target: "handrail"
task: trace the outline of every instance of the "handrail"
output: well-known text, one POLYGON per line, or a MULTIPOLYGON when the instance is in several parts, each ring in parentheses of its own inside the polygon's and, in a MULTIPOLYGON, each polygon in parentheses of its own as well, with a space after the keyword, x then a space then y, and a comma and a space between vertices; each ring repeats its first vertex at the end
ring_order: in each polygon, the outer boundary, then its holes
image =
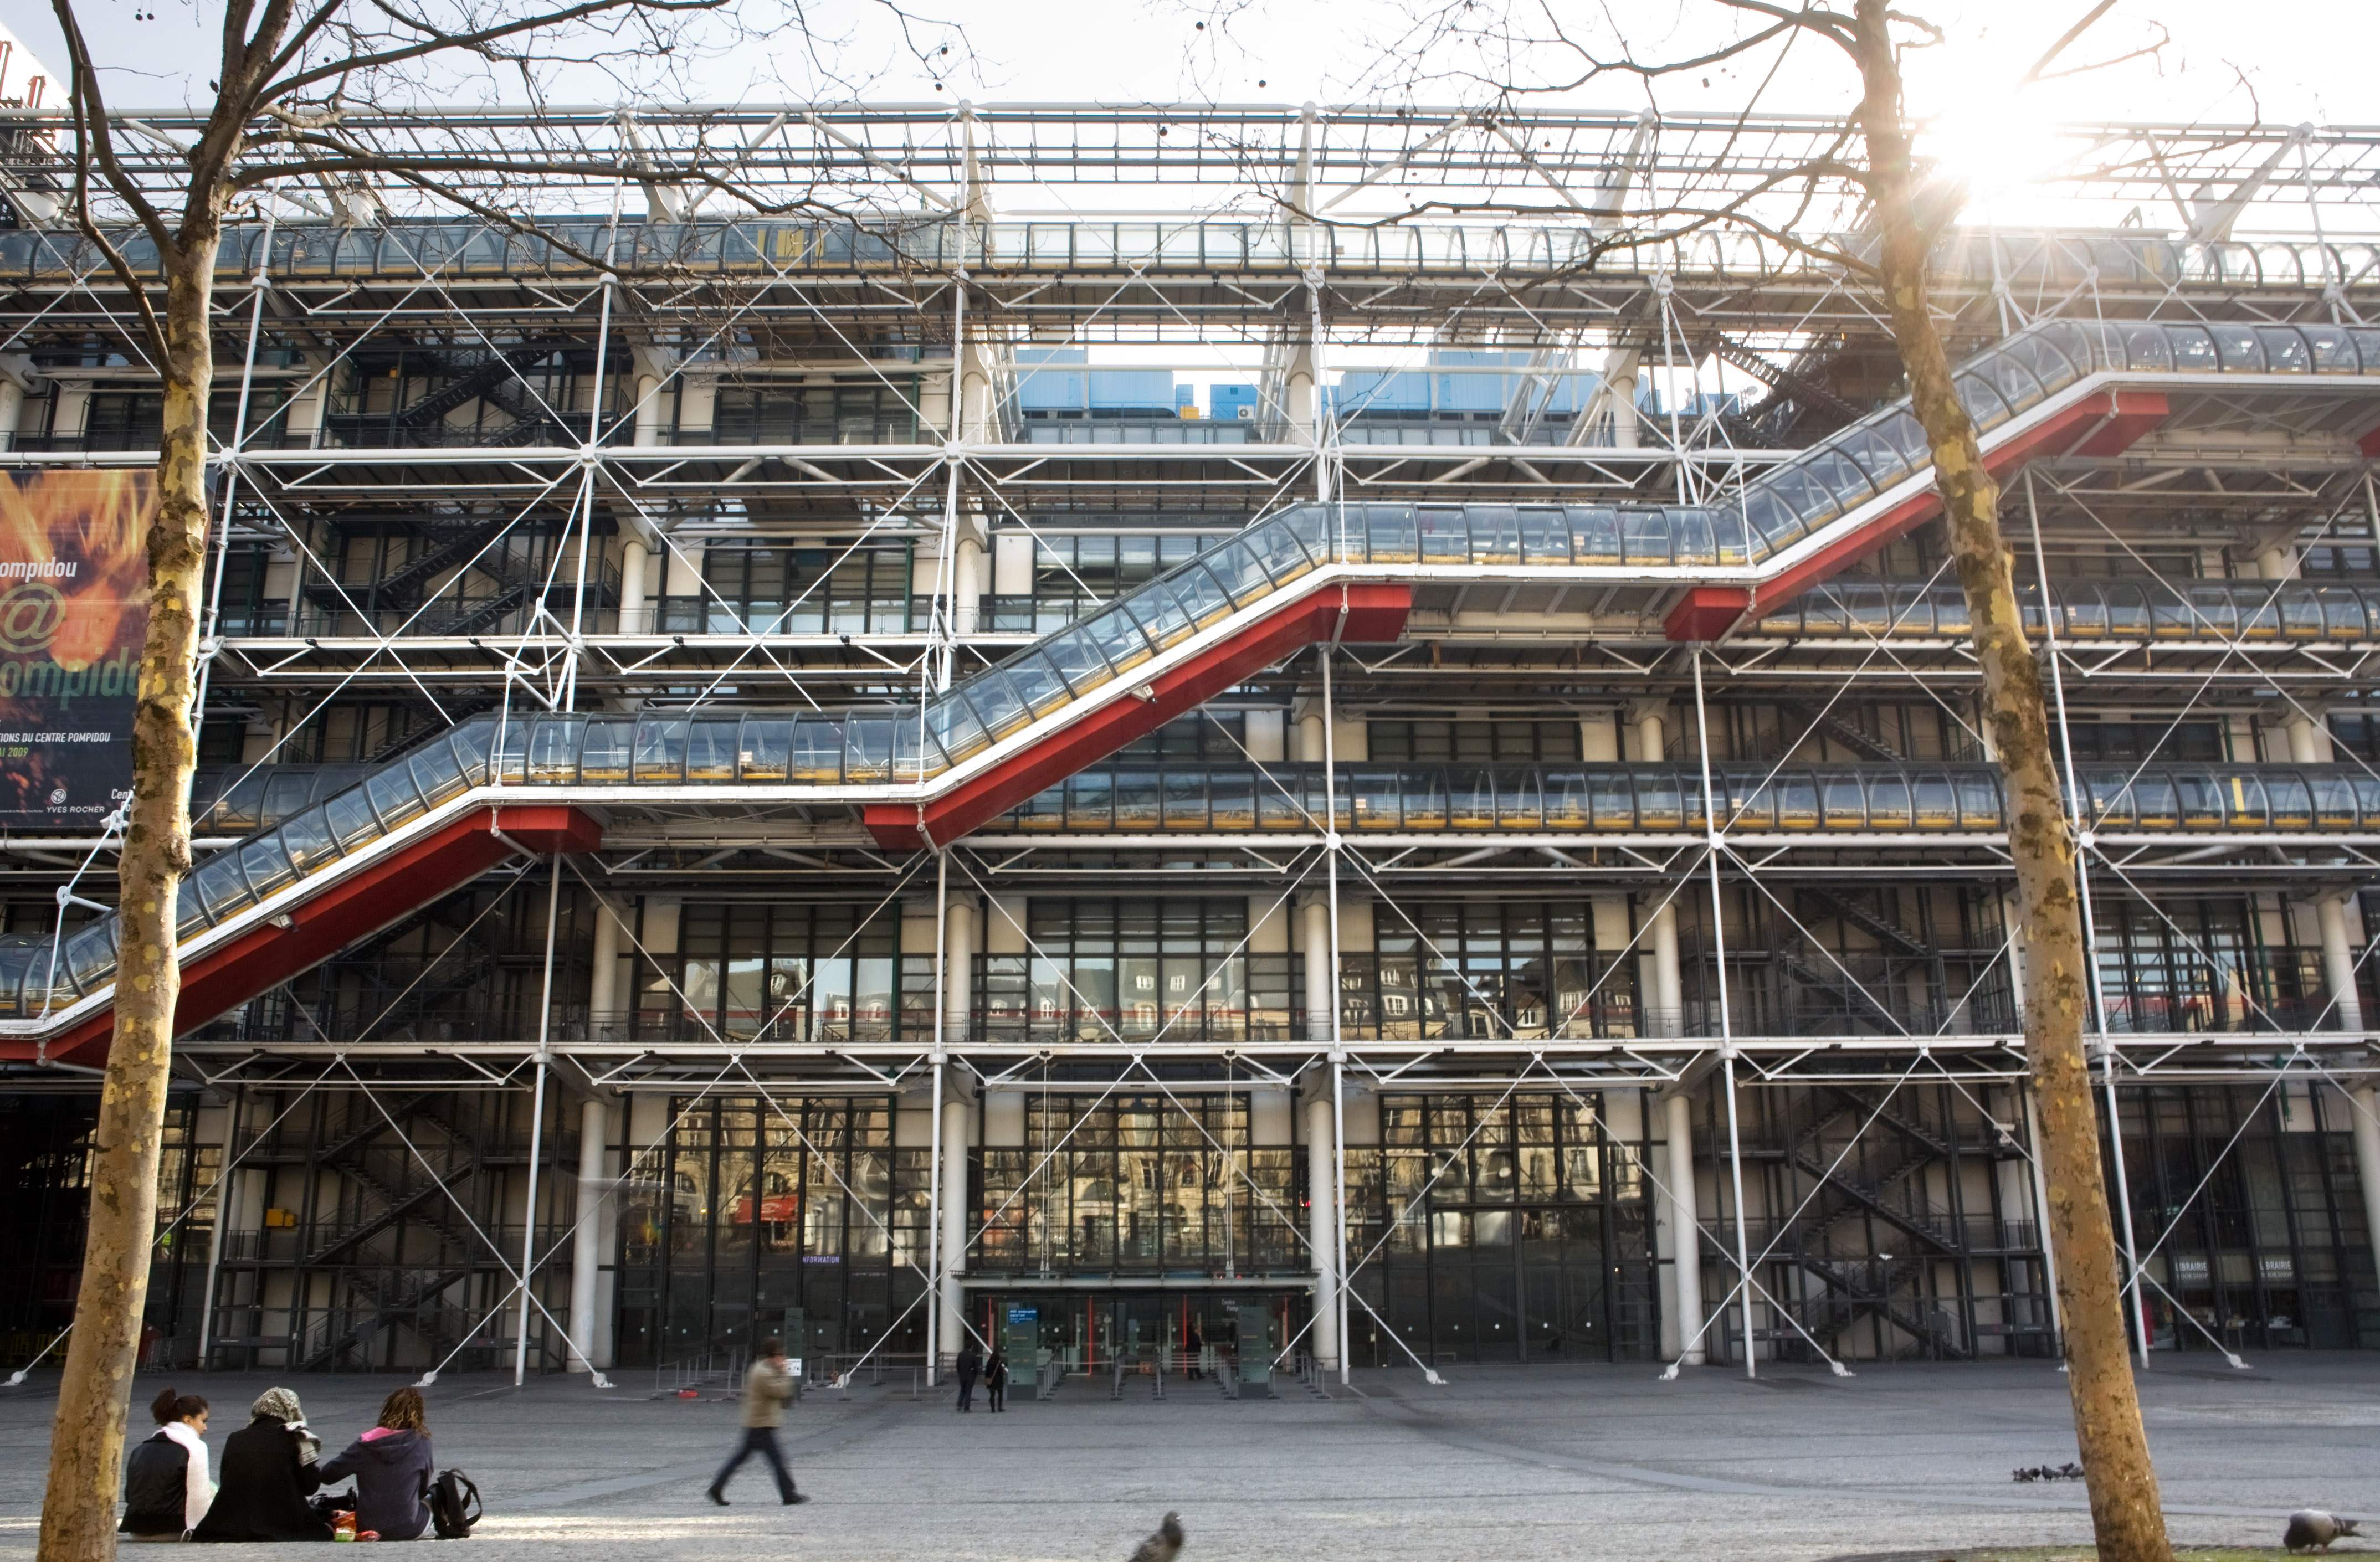
MULTIPOLYGON (((440 277, 450 284, 534 273, 583 274, 588 269, 563 246, 607 255, 628 275, 775 275, 965 266, 977 273, 1056 268, 1074 272, 1296 272, 1318 262, 1334 272, 1664 274, 1682 280, 1800 281, 1842 274, 1823 252, 1873 253, 1873 234, 1804 235, 1795 244, 1723 229, 1631 242, 1579 224, 1409 223, 1308 228, 1275 222, 1203 218, 980 221, 937 215, 851 219, 784 218, 672 224, 632 215, 552 218, 544 234, 515 232, 478 218, 395 218, 370 227, 227 225, 216 262, 220 275, 247 278, 262 267, 277 280, 440 277)), ((1937 245, 1931 272, 1937 289, 2063 291, 2089 283, 2104 297, 2129 288, 2369 288, 2380 280, 2380 245, 2272 237, 2205 244, 2134 230, 1954 228, 1937 245)), ((0 278, 105 274, 97 247, 77 233, 23 230, 0 234, 0 278)), ((154 243, 136 226, 108 236, 135 271, 154 271, 154 243)))
MULTIPOLYGON (((176 933, 185 942, 357 854, 421 816, 480 788, 732 784, 773 788, 878 788, 905 805, 963 769, 979 777, 997 751, 1020 754, 1075 712, 1146 687, 1147 672, 1209 634, 1255 622, 1328 578, 1425 577, 1435 567, 1627 566, 1637 551, 1665 552, 1670 563, 1740 573, 1791 556, 1802 569, 1830 532, 1912 489, 1931 460, 1925 439, 1905 400, 1873 413, 1790 462, 1763 471, 1729 505, 1654 507, 1303 503, 1274 514, 1094 612, 924 701, 803 717, 674 713, 473 717, 280 824, 202 862, 181 886, 176 933)), ((2095 323, 2047 321, 2013 334, 1960 366, 1956 389, 1985 437, 2101 374, 2380 375, 2380 329, 2323 325, 2095 323)), ((37 1017, 94 995, 114 977, 115 920, 111 914, 66 939, 54 984, 34 992, 34 954, 0 940, 0 987, 18 994, 17 1013, 37 1017)))

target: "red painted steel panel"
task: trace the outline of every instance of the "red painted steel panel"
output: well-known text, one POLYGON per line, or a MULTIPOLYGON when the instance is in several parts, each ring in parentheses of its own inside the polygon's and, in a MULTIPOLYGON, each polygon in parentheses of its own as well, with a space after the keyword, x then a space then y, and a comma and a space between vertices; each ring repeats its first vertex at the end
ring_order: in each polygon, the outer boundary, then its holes
MULTIPOLYGON (((323 885, 319 892, 284 903, 289 927, 262 924, 185 963, 176 1013, 176 1034, 188 1033, 310 968, 427 902, 467 883, 523 847, 540 853, 579 853, 592 850, 602 838, 599 820, 566 805, 508 805, 473 810, 381 860, 323 885)), ((113 1029, 112 1009, 102 1009, 52 1041, 46 1054, 54 1062, 103 1063, 113 1029)), ((37 1054, 34 1042, 12 1038, 0 1043, 0 1057, 29 1059, 37 1054)))
MULTIPOLYGON (((1930 486, 1756 587, 1741 611, 1720 623, 1717 599, 1696 606, 1696 598, 1708 588, 1695 588, 1665 620, 1665 636, 1678 641, 1717 638, 1742 617, 1760 613, 1820 583, 1865 556, 1889 544, 1937 512, 1940 495, 1930 486)), ((2159 392, 2118 391, 2095 394, 2026 431, 1985 451, 1985 465, 1995 477, 2003 478, 2032 459, 2062 454, 2110 455, 2119 454, 2162 422, 2169 411, 2166 396, 2159 392)))
POLYGON ((863 821, 880 844, 890 849, 912 850, 957 839, 1036 794, 1305 646, 1330 640, 1378 644, 1400 638, 1413 599, 1409 586, 1366 584, 1325 587, 1288 604, 1168 672, 1144 682, 1150 696, 1116 699, 1032 748, 924 805, 905 804, 868 805, 863 821))

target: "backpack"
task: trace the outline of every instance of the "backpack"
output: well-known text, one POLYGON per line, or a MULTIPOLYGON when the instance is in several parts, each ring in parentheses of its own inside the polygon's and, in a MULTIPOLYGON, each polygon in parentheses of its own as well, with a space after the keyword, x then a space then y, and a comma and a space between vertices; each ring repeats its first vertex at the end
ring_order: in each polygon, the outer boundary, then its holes
POLYGON ((435 1535, 441 1539, 468 1538, 483 1513, 478 1486, 460 1470, 449 1469, 438 1472, 430 1489, 429 1499, 435 1535))

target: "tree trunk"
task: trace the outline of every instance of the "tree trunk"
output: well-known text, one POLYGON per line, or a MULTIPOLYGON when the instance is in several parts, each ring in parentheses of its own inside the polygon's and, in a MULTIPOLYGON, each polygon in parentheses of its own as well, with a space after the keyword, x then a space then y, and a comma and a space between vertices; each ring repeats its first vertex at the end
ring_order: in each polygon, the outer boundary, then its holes
POLYGON ((219 232, 211 220, 195 240, 188 232, 166 264, 163 430, 158 467, 159 512, 148 543, 150 601, 133 740, 133 800, 119 864, 119 947, 114 1001, 115 1029, 101 1097, 83 1266, 54 1432, 38 1551, 39 1562, 103 1562, 115 1554, 115 1511, 128 1410, 155 1233, 161 1132, 170 1071, 173 1019, 179 986, 176 932, 177 890, 189 865, 188 787, 195 757, 191 720, 207 514, 205 455, 212 361, 209 300, 219 232))
POLYGON ((1900 78, 1888 30, 1887 0, 1856 0, 1857 56, 1864 89, 1861 111, 1890 325, 1910 381, 1913 409, 1928 438, 1984 678, 1985 699, 2012 815, 2010 848, 2017 877, 2024 951, 2024 1028, 2042 1126, 2038 1174, 2045 1177, 2076 1428, 2100 1556, 2107 1562, 2170 1562, 2171 1554, 2133 1381, 2083 1034, 2085 951, 2077 890, 2075 848, 2053 755, 2039 667, 2025 638, 1998 515, 1998 486, 1985 468, 1973 426, 1955 392, 1951 366, 1926 302, 1927 240, 1914 212, 1911 147, 1904 125, 1900 78))

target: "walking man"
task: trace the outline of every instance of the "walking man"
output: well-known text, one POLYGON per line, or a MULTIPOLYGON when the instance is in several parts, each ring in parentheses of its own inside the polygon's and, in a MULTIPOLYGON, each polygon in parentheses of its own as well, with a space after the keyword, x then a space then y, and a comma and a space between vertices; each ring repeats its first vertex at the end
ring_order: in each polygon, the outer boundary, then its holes
POLYGON ((723 1489, 741 1464, 756 1452, 764 1457, 773 1472, 783 1505, 806 1503, 809 1498, 797 1492, 777 1441, 776 1431, 782 1424, 785 1407, 794 1396, 795 1383, 779 1338, 765 1338, 745 1382, 741 1406, 744 1435, 741 1445, 726 1461, 707 1491, 711 1500, 722 1507, 729 1504, 723 1489))

